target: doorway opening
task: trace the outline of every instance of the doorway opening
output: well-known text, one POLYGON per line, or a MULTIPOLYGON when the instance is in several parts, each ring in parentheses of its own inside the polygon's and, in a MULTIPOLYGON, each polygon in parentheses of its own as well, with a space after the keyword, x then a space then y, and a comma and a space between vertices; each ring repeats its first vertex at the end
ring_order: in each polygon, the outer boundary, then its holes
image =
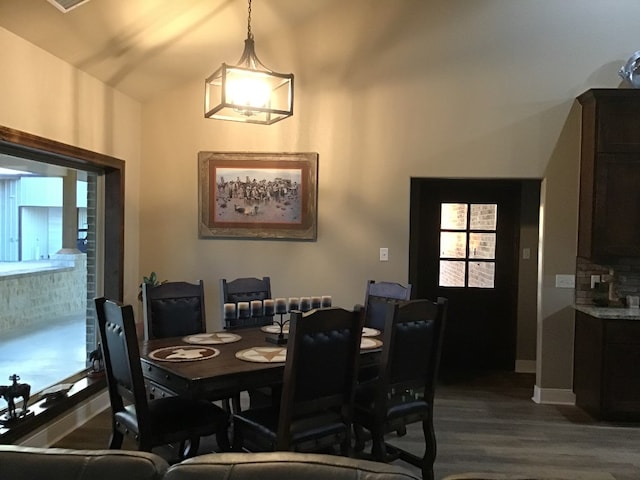
POLYGON ((411 178, 409 278, 417 298, 434 298, 441 296, 449 298, 449 309, 441 362, 441 378, 450 381, 466 380, 488 371, 513 371, 525 361, 530 365, 535 365, 536 339, 537 253, 540 195, 540 180, 445 179, 411 178))

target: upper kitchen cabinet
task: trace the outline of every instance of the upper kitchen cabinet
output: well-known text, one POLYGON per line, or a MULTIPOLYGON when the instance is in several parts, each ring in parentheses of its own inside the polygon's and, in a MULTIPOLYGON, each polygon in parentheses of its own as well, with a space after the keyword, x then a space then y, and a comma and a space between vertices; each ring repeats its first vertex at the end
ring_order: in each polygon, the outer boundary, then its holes
POLYGON ((582 107, 582 122, 578 246, 578 256, 593 259, 605 259, 615 257, 640 257, 640 89, 590 89, 577 98, 582 107))

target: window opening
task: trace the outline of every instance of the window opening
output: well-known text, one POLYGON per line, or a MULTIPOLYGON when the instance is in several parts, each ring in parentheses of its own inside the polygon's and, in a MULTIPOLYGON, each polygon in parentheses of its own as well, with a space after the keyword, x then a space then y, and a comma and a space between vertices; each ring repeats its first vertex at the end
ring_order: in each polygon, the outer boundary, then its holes
POLYGON ((441 203, 440 239, 439 287, 495 288, 495 256, 496 248, 497 204, 441 203))
POLYGON ((94 309, 89 303, 96 295, 97 261, 96 240, 99 176, 95 173, 58 166, 0 154, 0 270, 0 289, 3 293, 5 303, 0 311, 0 372, 19 375, 22 382, 30 384, 32 394, 54 385, 87 368, 88 353, 97 347, 97 334, 94 309), (71 241, 64 244, 65 232, 70 223, 64 221, 64 215, 72 215, 71 232, 66 232, 71 241), (73 188, 74 205, 65 205, 69 197, 64 195, 64 188, 73 188))

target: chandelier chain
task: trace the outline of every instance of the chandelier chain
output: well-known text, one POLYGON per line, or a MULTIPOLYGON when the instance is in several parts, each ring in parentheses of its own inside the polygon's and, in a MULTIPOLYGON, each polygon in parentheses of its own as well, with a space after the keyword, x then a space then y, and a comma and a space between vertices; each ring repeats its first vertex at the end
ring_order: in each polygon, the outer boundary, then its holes
POLYGON ((251 29, 251 22, 252 4, 252 0, 248 0, 248 21, 247 25, 248 33, 248 38, 253 39, 253 37, 251 29))

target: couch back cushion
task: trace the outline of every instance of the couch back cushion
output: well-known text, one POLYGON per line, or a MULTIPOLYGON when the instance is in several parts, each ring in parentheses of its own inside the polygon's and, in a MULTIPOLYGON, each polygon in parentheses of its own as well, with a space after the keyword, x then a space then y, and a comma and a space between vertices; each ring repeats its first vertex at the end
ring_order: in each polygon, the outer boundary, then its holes
POLYGON ((163 478, 168 468, 167 462, 157 455, 145 452, 118 450, 72 450, 68 449, 24 447, 11 445, 0 445, 0 479, 16 480, 159 480, 163 478))
POLYGON ((287 452, 273 452, 271 453, 228 453, 200 455, 171 466, 165 476, 165 480, 330 480, 422 480, 400 467, 375 462, 336 456, 287 452))

